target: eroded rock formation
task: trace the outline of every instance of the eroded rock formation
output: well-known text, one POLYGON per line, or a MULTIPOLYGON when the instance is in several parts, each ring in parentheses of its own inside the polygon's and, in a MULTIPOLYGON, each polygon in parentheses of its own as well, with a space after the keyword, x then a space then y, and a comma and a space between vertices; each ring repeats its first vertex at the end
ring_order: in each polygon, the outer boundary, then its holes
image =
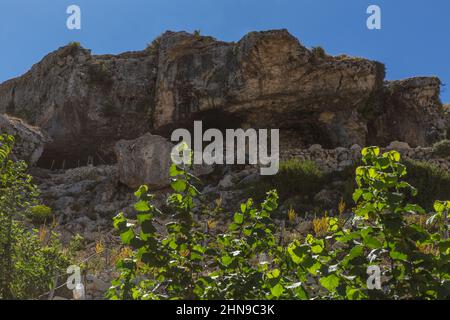
POLYGON ((309 50, 285 30, 248 33, 239 41, 230 43, 184 32, 167 32, 153 42, 146 50, 115 55, 96 55, 74 43, 51 53, 24 75, 0 84, 0 112, 16 116, 45 131, 53 140, 47 145, 39 165, 48 167, 56 160, 56 167, 74 167, 87 164, 89 158, 94 158, 95 165, 116 162, 113 147, 117 141, 135 139, 149 132, 167 137, 172 128, 184 126, 189 127, 194 119, 204 120, 205 127, 230 128, 237 127, 280 128, 282 137, 285 132, 294 133, 296 143, 304 146, 319 143, 326 147, 349 146, 353 144, 386 144, 393 140, 405 141, 412 146, 426 146, 446 136, 442 106, 439 99, 440 83, 437 78, 417 78, 384 83, 384 66, 379 62, 345 56, 329 57, 321 49, 309 50))

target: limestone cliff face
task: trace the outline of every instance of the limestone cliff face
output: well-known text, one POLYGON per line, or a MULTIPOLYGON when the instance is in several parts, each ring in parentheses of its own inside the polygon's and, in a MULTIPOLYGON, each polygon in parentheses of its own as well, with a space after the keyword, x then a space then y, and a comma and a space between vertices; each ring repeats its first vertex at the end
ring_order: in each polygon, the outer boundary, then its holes
POLYGON ((98 164, 116 161, 112 147, 119 139, 135 139, 149 132, 166 135, 174 128, 191 124, 194 119, 205 120, 206 126, 222 128, 242 127, 277 128, 294 133, 298 144, 305 145, 319 143, 326 147, 347 146, 354 144, 385 144, 393 140, 402 140, 413 146, 425 146, 445 136, 442 106, 439 100, 440 82, 435 78, 418 78, 384 83, 384 66, 378 62, 344 56, 332 57, 319 50, 309 50, 285 30, 249 33, 236 43, 228 43, 184 32, 166 32, 144 51, 112 55, 96 56, 76 44, 71 44, 48 55, 24 75, 0 85, 0 112, 16 116, 44 130, 54 141, 47 145, 40 163, 48 166, 50 162, 66 160, 66 166, 84 165, 91 156, 98 164))
POLYGON ((137 137, 149 130, 149 118, 145 115, 152 102, 151 93, 154 87, 152 75, 155 71, 153 57, 138 53, 128 53, 116 56, 91 56, 90 51, 82 48, 75 44, 71 44, 48 55, 23 76, 6 82, 0 86, 0 112, 11 114, 23 119, 47 132, 54 141, 48 145, 42 161, 47 162, 65 159, 68 166, 73 166, 79 163, 86 164, 88 157, 95 157, 98 163, 109 161, 110 151, 115 141, 121 138, 137 137))
POLYGON ((298 40, 284 30, 278 31, 254 32, 247 35, 237 43, 223 43, 207 38, 196 37, 186 33, 168 33, 163 36, 160 43, 154 124, 156 128, 174 125, 200 115, 204 111, 218 110, 235 118, 240 125, 264 128, 268 127, 298 130, 300 137, 308 143, 319 142, 328 145, 364 144, 367 131, 366 124, 357 111, 382 84, 384 69, 382 65, 376 62, 345 57, 334 58, 311 52, 300 44, 298 40))
POLYGON ((379 113, 369 125, 371 127, 369 141, 373 144, 381 144, 385 145, 394 140, 406 141, 413 146, 426 146, 445 137, 447 125, 446 124, 446 116, 439 97, 441 83, 439 79, 434 77, 418 77, 399 81, 394 81, 386 82, 379 100, 379 113))

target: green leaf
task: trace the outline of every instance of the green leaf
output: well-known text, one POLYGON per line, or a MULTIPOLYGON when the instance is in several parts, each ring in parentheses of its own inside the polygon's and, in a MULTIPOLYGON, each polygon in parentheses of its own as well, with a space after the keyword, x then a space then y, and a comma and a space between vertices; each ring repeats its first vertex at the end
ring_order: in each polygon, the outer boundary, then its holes
POLYGON ((133 194, 138 198, 139 198, 146 194, 148 191, 148 186, 144 185, 140 186, 139 189, 133 194))
POLYGON ((131 228, 121 233, 120 236, 123 243, 124 244, 128 245, 134 237, 135 236, 133 231, 131 228))
POLYGON ((244 220, 244 215, 240 213, 235 213, 234 218, 234 222, 237 224, 242 224, 244 220))
POLYGON ((122 212, 120 213, 114 217, 113 222, 113 224, 114 228, 119 230, 120 231, 126 228, 127 222, 126 218, 124 217, 124 213, 122 212))
POLYGON ((230 266, 233 262, 234 260, 235 259, 229 256, 222 256, 221 259, 221 263, 226 267, 230 266))
POLYGON ((170 177, 175 177, 181 175, 185 173, 182 169, 181 171, 176 164, 172 164, 170 167, 169 172, 170 177))
POLYGON ((148 202, 142 200, 138 202, 134 205, 135 210, 139 212, 146 212, 150 210, 150 208, 148 202))
POLYGON ((364 237, 363 238, 363 242, 368 248, 373 249, 377 249, 381 247, 382 247, 382 244, 379 240, 372 236, 368 235, 364 237))
POLYGON ((362 195, 363 195, 364 191, 361 189, 356 189, 354 193, 353 194, 353 200, 356 204, 357 203, 362 195))
POLYGON ((267 276, 269 279, 278 278, 280 275, 280 270, 278 269, 274 269, 270 271, 269 271, 267 275, 267 276))
POLYGON ((399 252, 395 250, 391 250, 389 254, 392 259, 402 261, 407 261, 408 257, 406 254, 399 252))
POLYGON ((339 286, 340 282, 340 280, 336 275, 332 274, 331 275, 324 277, 322 277, 319 281, 321 285, 329 291, 332 292, 339 286))
POLYGON ((284 290, 283 286, 279 283, 277 284, 271 288, 271 294, 276 298, 278 298, 283 294, 284 290))
POLYGON ((346 290, 346 295, 347 299, 352 300, 362 300, 360 299, 364 296, 363 295, 360 289, 358 289, 347 287, 346 290))
POLYGON ((177 179, 178 180, 174 180, 171 184, 172 189, 176 192, 180 193, 185 191, 187 186, 187 184, 185 180, 177 179))
POLYGON ((313 245, 312 244, 311 249, 312 253, 317 254, 319 254, 323 252, 323 246, 321 244, 317 243, 313 245))

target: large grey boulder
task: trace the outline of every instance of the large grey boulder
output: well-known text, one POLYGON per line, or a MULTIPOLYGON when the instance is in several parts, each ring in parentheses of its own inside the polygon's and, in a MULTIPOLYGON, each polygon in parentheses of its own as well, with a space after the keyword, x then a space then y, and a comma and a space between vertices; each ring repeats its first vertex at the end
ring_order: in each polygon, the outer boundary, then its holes
POLYGON ((18 159, 26 161, 31 166, 35 165, 43 153, 45 144, 51 142, 51 139, 38 128, 27 124, 23 120, 9 116, 5 114, 6 115, 0 115, 0 130, 2 134, 6 133, 14 136, 16 141, 13 151, 13 153, 18 159))
POLYGON ((166 139, 160 136, 154 135, 148 133, 143 136, 134 140, 121 140, 116 143, 115 150, 118 162, 119 181, 132 188, 136 188, 143 184, 147 184, 153 187, 163 187, 169 185, 169 171, 171 163, 170 155, 173 145, 166 139))
MULTIPOLYGON (((118 171, 119 181, 131 188, 136 188, 145 184, 153 188, 160 188, 167 187, 170 183, 169 169, 172 163, 171 158, 171 153, 174 145, 164 137, 148 133, 134 140, 121 140, 116 143, 115 148, 118 164, 118 171)), ((203 175, 208 174, 212 171, 212 167, 208 166, 194 166, 194 174, 199 175, 203 175)))

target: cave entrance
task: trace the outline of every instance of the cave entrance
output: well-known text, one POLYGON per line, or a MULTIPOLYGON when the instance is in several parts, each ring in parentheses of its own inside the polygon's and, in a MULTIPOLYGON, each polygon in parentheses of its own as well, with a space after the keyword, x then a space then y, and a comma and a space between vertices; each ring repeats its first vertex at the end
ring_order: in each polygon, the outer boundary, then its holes
POLYGON ((37 164, 37 167, 46 169, 57 170, 63 170, 70 169, 92 165, 96 166, 99 165, 109 165, 116 162, 116 158, 112 151, 107 153, 101 150, 98 146, 94 145, 77 144, 76 146, 70 144, 70 143, 63 146, 59 145, 47 145, 44 150, 44 151, 37 164))

